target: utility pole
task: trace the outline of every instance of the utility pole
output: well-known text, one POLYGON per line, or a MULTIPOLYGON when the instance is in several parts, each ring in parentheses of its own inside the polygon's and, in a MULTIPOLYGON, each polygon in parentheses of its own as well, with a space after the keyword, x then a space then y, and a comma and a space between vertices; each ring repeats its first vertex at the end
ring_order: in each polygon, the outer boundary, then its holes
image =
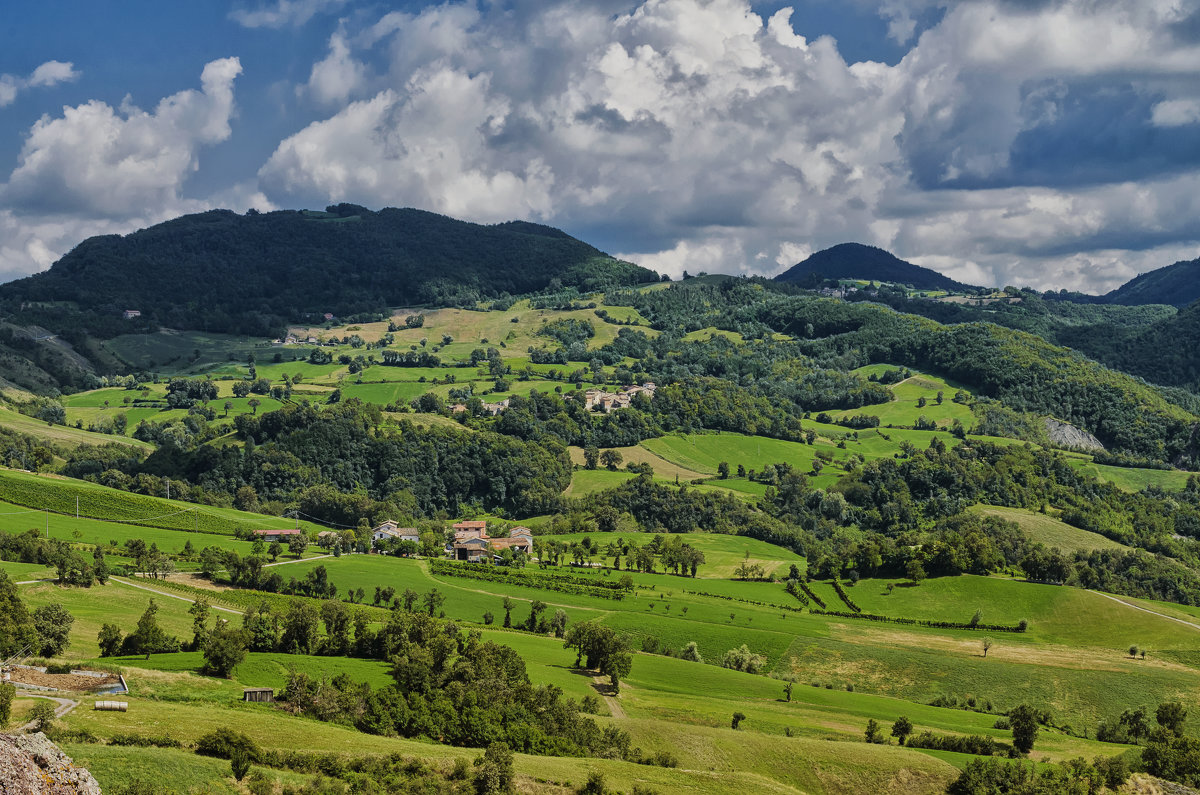
POLYGON ((79 497, 77 494, 76 499, 76 518, 78 521, 79 517, 79 497))
POLYGON ((48 522, 49 512, 47 508, 44 512, 45 514, 45 534, 47 539, 49 539, 49 535, 48 522))
POLYGON ((166 481, 166 497, 169 501, 170 497, 170 482, 168 478, 166 481))

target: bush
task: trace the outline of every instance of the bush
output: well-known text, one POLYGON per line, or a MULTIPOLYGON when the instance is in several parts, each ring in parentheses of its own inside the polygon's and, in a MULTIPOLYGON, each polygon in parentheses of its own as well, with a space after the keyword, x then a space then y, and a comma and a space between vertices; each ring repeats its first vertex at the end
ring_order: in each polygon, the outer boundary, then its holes
POLYGON ((727 651, 722 661, 722 667, 749 673, 757 673, 764 668, 767 662, 767 657, 753 653, 745 643, 738 648, 727 651))
POLYGON ((242 733, 227 728, 221 727, 199 738, 196 744, 196 753, 201 755, 225 759, 231 759, 235 751, 243 751, 251 762, 259 762, 262 757, 261 751, 253 739, 242 733))

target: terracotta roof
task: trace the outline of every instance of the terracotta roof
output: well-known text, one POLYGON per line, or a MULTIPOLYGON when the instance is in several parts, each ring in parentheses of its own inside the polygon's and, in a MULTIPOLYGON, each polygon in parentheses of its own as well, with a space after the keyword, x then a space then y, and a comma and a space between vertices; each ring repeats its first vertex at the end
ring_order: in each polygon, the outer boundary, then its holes
POLYGON ((486 529, 487 524, 486 521, 476 520, 468 520, 459 522, 453 525, 453 529, 486 529))
POLYGON ((255 535, 300 535, 302 531, 296 528, 288 528, 286 529, 262 529, 254 530, 255 535))

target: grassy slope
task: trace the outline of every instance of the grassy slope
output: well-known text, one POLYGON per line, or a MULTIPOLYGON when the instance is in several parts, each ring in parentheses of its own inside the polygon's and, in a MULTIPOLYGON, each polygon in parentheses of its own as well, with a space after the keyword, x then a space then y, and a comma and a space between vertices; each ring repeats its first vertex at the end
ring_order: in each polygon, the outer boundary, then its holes
MULTIPOLYGON (((861 414, 877 416, 883 426, 912 427, 922 415, 942 427, 949 427, 956 419, 969 429, 973 423, 974 416, 969 407, 951 401, 958 388, 940 377, 915 372, 911 377, 888 387, 894 396, 893 402, 863 407, 859 409, 829 412, 830 416, 835 418, 861 414), (943 401, 939 406, 936 401, 938 392, 943 392, 943 401), (925 397, 926 405, 920 408, 917 401, 925 397)), ((888 368, 879 364, 854 371, 866 375, 888 368)))
POLYGON ((1056 547, 1067 553, 1082 551, 1109 549, 1129 549, 1126 546, 1100 535, 1071 526, 1054 517, 1022 509, 993 506, 979 505, 972 508, 977 512, 1017 523, 1032 541, 1039 542, 1049 547, 1056 547))
POLYGON ((148 451, 153 449, 152 445, 126 437, 96 433, 60 425, 51 425, 0 406, 0 426, 24 434, 67 448, 73 449, 83 445, 100 445, 116 443, 148 451))
MULTIPOLYGON (((692 533, 683 537, 683 541, 705 553, 706 562, 698 569, 698 580, 733 578, 735 568, 743 561, 744 556, 748 553, 750 562, 762 564, 768 575, 779 569, 786 573, 788 565, 797 564, 803 572, 805 565, 804 558, 781 547, 751 538, 704 533, 692 533)), ((654 535, 643 533, 595 533, 588 535, 602 546, 618 540, 644 545, 653 539, 654 535)), ((547 537, 562 541, 574 542, 582 539, 585 534, 567 534, 547 537)))

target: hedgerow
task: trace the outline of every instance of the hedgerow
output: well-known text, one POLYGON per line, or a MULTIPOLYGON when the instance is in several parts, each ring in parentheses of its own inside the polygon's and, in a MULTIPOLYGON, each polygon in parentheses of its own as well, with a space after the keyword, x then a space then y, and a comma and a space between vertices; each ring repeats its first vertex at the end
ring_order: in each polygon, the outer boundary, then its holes
POLYGON ((619 600, 623 599, 628 593, 618 582, 599 580, 566 574, 499 567, 483 564, 430 560, 430 574, 464 578, 488 582, 511 584, 569 594, 619 600))
POLYGON ((1015 625, 972 624, 967 623, 893 617, 857 612, 833 611, 810 608, 810 614, 844 618, 857 618, 879 622, 902 624, 944 629, 982 630, 996 632, 1020 633, 1027 630, 1027 621, 1015 625))

